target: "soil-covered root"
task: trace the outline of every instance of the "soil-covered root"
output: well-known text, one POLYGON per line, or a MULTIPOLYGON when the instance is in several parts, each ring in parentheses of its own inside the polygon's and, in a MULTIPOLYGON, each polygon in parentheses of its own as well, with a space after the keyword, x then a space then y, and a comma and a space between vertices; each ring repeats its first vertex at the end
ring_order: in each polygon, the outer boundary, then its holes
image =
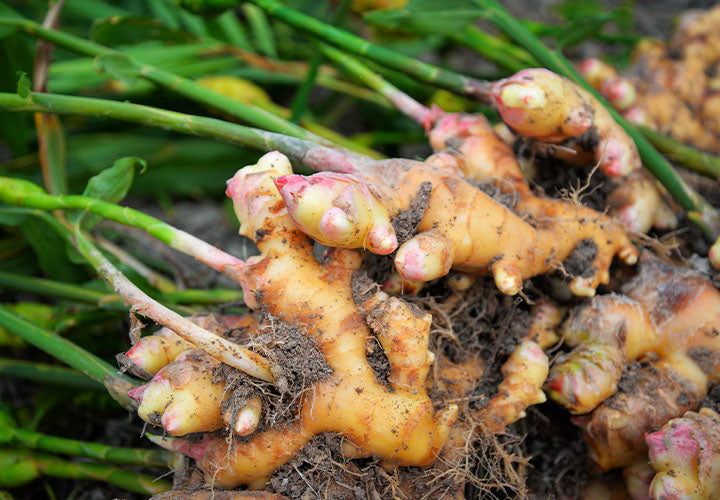
POLYGON ((431 358, 426 331, 430 328, 429 318, 414 313, 409 304, 395 298, 384 313, 376 312, 390 300, 382 291, 362 298, 359 305, 372 298, 372 306, 364 310, 353 300, 352 277, 362 261, 358 252, 332 249, 322 265, 314 259, 312 242, 292 221, 272 179, 290 173, 290 163, 276 152, 262 158, 258 164, 241 170, 229 183, 228 193, 233 199, 243 234, 255 240, 261 252, 237 271, 248 305, 291 324, 315 343, 331 370, 327 377, 317 381, 301 395, 296 419, 254 433, 242 442, 208 435, 196 443, 166 439, 164 445, 186 452, 194 458, 210 484, 227 487, 249 484, 257 487, 265 483, 274 470, 290 460, 315 436, 325 432, 340 433, 347 441, 346 451, 357 456, 376 456, 387 465, 427 465, 433 461, 442 447, 457 416, 457 405, 450 404, 436 411, 423 384, 431 358), (389 356, 391 373, 395 374, 390 388, 376 381, 365 354, 365 341, 372 334, 360 312, 373 318, 373 328, 382 332, 381 341, 389 356), (407 321, 403 328, 388 327, 407 321))
MULTIPOLYGON (((236 270, 248 305, 313 343, 327 369, 294 397, 296 405, 290 419, 268 423, 266 419, 252 432, 240 439, 207 433, 198 440, 167 437, 152 438, 157 444, 193 457, 209 486, 231 488, 243 485, 259 489, 275 483, 274 472, 288 467, 319 435, 339 435, 343 460, 375 458, 380 470, 396 470, 399 478, 393 491, 404 492, 405 498, 422 498, 427 492, 451 493, 460 499, 465 482, 481 483, 474 472, 477 440, 497 443, 484 447, 511 471, 516 458, 506 452, 495 435, 523 416, 528 406, 545 400, 541 388, 547 374, 548 360, 537 341, 546 345, 553 340, 547 329, 558 313, 548 305, 539 309, 537 326, 528 330, 528 322, 517 325, 518 339, 505 339, 507 359, 502 366, 503 377, 480 405, 475 394, 479 379, 486 377, 487 367, 479 346, 451 362, 442 348, 430 341, 431 315, 402 299, 389 296, 359 271, 362 261, 359 251, 331 248, 318 263, 313 251, 313 243, 292 221, 273 180, 290 172, 290 165, 282 155, 270 153, 253 166, 241 170, 227 185, 241 224, 241 233, 253 238, 261 252, 236 270), (366 350, 369 341, 380 345, 387 371, 381 377, 366 350), (431 467, 439 476, 424 472, 413 473, 415 467, 431 467), (428 486, 420 496, 420 479, 428 486)), ((272 354, 269 340, 264 338, 262 321, 250 346, 283 367, 272 354)), ((454 292, 448 301, 461 306, 461 294, 454 292)), ((497 485, 504 473, 488 478, 488 483, 497 485)), ((512 488, 521 488, 521 478, 516 473, 512 488)), ((469 280, 459 288, 478 287, 469 280)), ((493 294, 513 301, 490 286, 493 294)), ((219 426, 223 413, 215 413, 215 421, 219 426)), ((228 383, 215 377, 212 383, 228 383)))

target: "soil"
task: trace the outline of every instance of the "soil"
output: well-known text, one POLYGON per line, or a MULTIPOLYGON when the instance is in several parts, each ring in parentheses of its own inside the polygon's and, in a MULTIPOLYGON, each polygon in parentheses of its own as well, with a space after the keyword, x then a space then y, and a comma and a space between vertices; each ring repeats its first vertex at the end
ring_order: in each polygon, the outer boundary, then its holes
MULTIPOLYGON (((296 416, 303 393, 316 382, 326 379, 333 372, 313 341, 303 334, 300 328, 282 321, 270 315, 264 314, 261 319, 258 334, 251 339, 250 347, 262 346, 259 352, 269 358, 279 367, 282 374, 282 382, 272 384, 257 380, 236 369, 223 364, 216 369, 215 377, 225 380, 227 390, 232 392, 232 396, 223 403, 223 411, 230 410, 233 419, 246 404, 248 398, 258 396, 262 399, 263 418, 256 432, 293 420, 296 416)), ((252 434, 246 437, 234 437, 242 442, 252 438, 252 434)), ((244 332, 236 332, 245 338, 244 332)), ((228 336, 232 339, 232 330, 228 336)))
POLYGON ((597 254, 597 244, 591 239, 587 238, 582 240, 564 261, 562 264, 565 271, 569 277, 589 277, 594 275, 596 270, 592 265, 597 254))
POLYGON ((432 184, 426 181, 420 184, 418 191, 412 200, 410 208, 401 212, 392 218, 391 222, 396 233, 398 244, 402 244, 413 236, 425 212, 432 188, 432 184))

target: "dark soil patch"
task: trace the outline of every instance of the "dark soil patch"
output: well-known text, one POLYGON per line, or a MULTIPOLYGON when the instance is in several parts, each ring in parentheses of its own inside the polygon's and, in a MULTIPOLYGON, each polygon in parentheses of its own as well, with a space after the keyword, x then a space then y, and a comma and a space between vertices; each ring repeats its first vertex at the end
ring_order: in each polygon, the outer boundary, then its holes
POLYGON ((596 272, 596 268, 592 265, 597 254, 597 245, 592 239, 586 238, 579 242, 575 248, 563 262, 562 264, 565 271, 569 277, 590 277, 596 272))
POLYGON ((421 184, 415 196, 411 202, 410 208, 401 212, 392 218, 391 222, 395 230, 398 243, 401 244, 412 237, 425 212, 430 196, 432 188, 432 184, 426 181, 421 184))
POLYGON ((367 340, 366 347, 366 358, 374 373, 376 381, 388 387, 389 387, 389 383, 390 367, 388 359, 382 347, 379 342, 375 337, 372 337, 367 340))
POLYGON ((555 498, 579 498, 583 487, 591 476, 592 468, 587 458, 587 450, 580 430, 571 423, 565 410, 551 403, 547 403, 542 405, 531 407, 526 418, 513 426, 526 435, 523 447, 524 454, 530 457, 527 473, 527 486, 530 491, 530 498, 542 499, 555 498))
POLYGON ((493 181, 485 181, 481 182, 476 182, 472 184, 499 204, 503 205, 512 210, 518 202, 518 198, 515 193, 503 192, 493 181))
MULTIPOLYGON (((260 430, 293 420, 296 416, 303 393, 315 383, 325 379, 332 374, 332 370, 328 365, 314 342, 302 333, 300 328, 265 314, 260 321, 259 335, 251 339, 251 347, 262 346, 261 352, 280 367, 282 375, 282 382, 273 384, 264 382, 249 376, 238 370, 223 364, 216 369, 215 376, 224 380, 228 391, 232 391, 232 395, 223 404, 223 411, 230 409, 233 420, 251 397, 258 396, 262 398, 263 418, 258 430, 260 430)), ((238 330, 237 335, 246 335, 238 330)), ((236 439, 247 440, 249 437, 236 439)))

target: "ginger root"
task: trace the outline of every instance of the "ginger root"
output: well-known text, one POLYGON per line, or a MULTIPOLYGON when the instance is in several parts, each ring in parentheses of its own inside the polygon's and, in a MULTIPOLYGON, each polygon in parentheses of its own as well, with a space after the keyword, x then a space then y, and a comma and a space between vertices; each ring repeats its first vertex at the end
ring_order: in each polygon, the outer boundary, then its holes
MULTIPOLYGON (((243 287, 246 304, 267 319, 220 317, 218 322, 248 325, 243 337, 233 337, 273 361, 272 348, 261 335, 270 320, 292 326, 292 335, 309 340, 324 361, 323 373, 297 393, 295 409, 291 419, 276 423, 267 421, 265 403, 251 393, 234 412, 227 411, 234 387, 224 376, 230 373, 215 360, 195 350, 186 351, 173 359, 162 348, 151 351, 159 357, 151 363, 142 356, 134 356, 150 367, 169 361, 148 384, 133 391, 142 419, 161 426, 172 436, 201 432, 206 434, 199 440, 176 437, 152 437, 157 444, 193 457, 208 484, 231 489, 243 484, 262 489, 274 471, 294 458, 313 437, 326 432, 342 435, 342 453, 346 459, 376 456, 382 466, 429 466, 438 459, 437 470, 463 462, 468 444, 480 432, 497 433, 525 415, 526 407, 545 401, 542 385, 547 375, 549 362, 542 349, 555 340, 548 326, 557 322, 558 312, 550 303, 535 308, 533 325, 512 351, 501 369, 504 377, 493 397, 477 408, 470 405, 474 389, 485 374, 485 363, 477 353, 470 353, 462 360, 451 361, 445 353, 430 351, 431 315, 402 299, 389 296, 359 271, 363 254, 354 249, 330 248, 320 264, 313 255, 313 241, 292 221, 275 181, 290 174, 289 160, 278 153, 268 153, 255 165, 240 170, 227 184, 241 227, 241 233, 255 240, 261 253, 236 267, 231 274, 243 287), (365 352, 368 339, 377 339, 389 364, 386 382, 378 380, 365 352), (243 441, 208 432, 224 429, 244 437, 243 441)), ((469 275, 453 280, 458 289, 467 289, 474 282, 469 275)), ((293 368, 279 363, 279 371, 293 368)), ((449 303, 461 296, 455 291, 449 303)), ((412 483, 401 486, 411 492, 412 483)))
POLYGON ((696 409, 710 386, 720 381, 720 292, 705 278, 696 273, 671 266, 644 253, 639 274, 623 288, 627 297, 612 295, 594 298, 590 304, 578 307, 564 325, 563 332, 571 345, 578 345, 568 356, 561 357, 551 370, 547 385, 551 397, 575 413, 593 412, 573 420, 582 427, 592 460, 601 471, 627 465, 642 456, 645 449, 643 435, 690 410, 696 409), (623 375, 627 362, 639 358, 641 363, 630 364, 623 375))
POLYGON ((613 104, 630 121, 666 133, 678 140, 711 152, 720 152, 720 130, 717 119, 719 80, 713 69, 720 60, 720 35, 716 27, 720 21, 720 6, 705 12, 691 11, 684 15, 675 34, 667 45, 659 41, 649 39, 639 42, 633 53, 633 64, 624 77, 619 75, 610 65, 596 59, 584 60, 578 67, 581 74, 613 104))
POLYGON ((431 463, 440 451, 457 416, 457 405, 449 405, 435 412, 425 389, 425 376, 433 355, 428 350, 428 337, 418 333, 429 329, 429 317, 412 313, 408 304, 377 291, 365 299, 372 300, 365 311, 353 301, 352 276, 360 264, 360 256, 356 251, 337 249, 329 253, 325 265, 314 260, 311 240, 294 225, 272 179, 290 174, 290 163, 281 155, 271 152, 254 165, 241 170, 228 184, 228 194, 232 197, 241 226, 241 234, 254 238, 262 254, 251 258, 237 271, 248 305, 296 325, 302 325, 302 334, 312 339, 332 370, 328 377, 317 382, 303 395, 296 420, 256 433, 245 443, 229 441, 222 437, 206 436, 201 442, 167 441, 166 445, 186 452, 197 460, 209 483, 231 488, 241 484, 261 485, 275 469, 292 458, 314 436, 323 432, 338 432, 347 438, 346 453, 362 456, 376 455, 390 465, 425 465, 431 463), (378 337, 395 367, 389 388, 377 382, 365 356, 365 341, 371 334, 362 314, 374 315, 374 328, 386 333, 378 337), (380 314, 382 307, 389 307, 394 313, 380 314))

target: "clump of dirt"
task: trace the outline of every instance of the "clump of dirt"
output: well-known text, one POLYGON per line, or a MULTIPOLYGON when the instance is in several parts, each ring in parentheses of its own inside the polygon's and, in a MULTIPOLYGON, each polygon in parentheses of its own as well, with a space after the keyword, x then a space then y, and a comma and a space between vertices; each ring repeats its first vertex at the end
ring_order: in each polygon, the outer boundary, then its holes
POLYGON ((398 243, 401 244, 412 237, 425 212, 430 196, 432 188, 432 184, 427 181, 421 183, 417 193, 411 202, 410 208, 401 212, 392 218, 391 222, 395 230, 398 243))
MULTIPOLYGON (((263 382, 225 364, 216 367, 215 376, 224 380, 227 388, 233 394, 223 404, 223 411, 230 409, 233 419, 246 404, 249 397, 260 396, 263 401, 263 419, 257 430, 261 430, 295 419, 299 406, 302 394, 317 382, 325 379, 331 375, 332 371, 314 342, 305 335, 299 327, 290 324, 265 313, 261 319, 257 335, 251 339, 250 347, 257 349, 276 364, 280 369, 283 381, 279 384, 263 382)), ((235 334, 245 337, 244 332, 235 332, 235 334)), ((228 337, 232 338, 232 331, 228 337)))
POLYGON ((374 337, 369 337, 366 343, 366 358, 374 373, 376 381, 388 387, 389 387, 389 383, 390 367, 388 359, 384 352, 384 351, 378 340, 374 337))
MULTIPOLYGON (((273 474, 270 483, 273 492, 295 499, 304 498, 324 498, 321 492, 330 485, 328 484, 335 475, 336 464, 333 457, 341 457, 340 450, 341 436, 333 434, 323 434, 315 437, 289 462, 280 468, 273 474)), ((351 495, 346 498, 355 498, 351 495)))
POLYGON ((532 156, 536 165, 536 174, 532 180, 533 187, 541 195, 546 195, 557 198, 567 198, 569 192, 577 192, 583 204, 599 212, 604 212, 608 207, 608 198, 614 187, 611 182, 603 179, 603 175, 596 173, 587 168, 574 166, 555 159, 535 155, 531 146, 520 144, 514 149, 521 154, 528 154, 532 156))
POLYGON ((569 277, 590 277, 597 271, 592 264, 597 254, 598 247, 594 240, 586 238, 579 242, 575 248, 563 262, 562 264, 565 271, 569 277))
POLYGON ((488 196, 498 203, 505 206, 511 210, 514 208, 518 201, 518 197, 516 193, 512 192, 513 193, 503 192, 493 181, 483 181, 481 182, 474 182, 473 185, 488 196))
POLYGON ((720 385, 714 385, 705 397, 701 400, 700 404, 700 408, 706 407, 712 409, 717 412, 720 412, 720 385))

